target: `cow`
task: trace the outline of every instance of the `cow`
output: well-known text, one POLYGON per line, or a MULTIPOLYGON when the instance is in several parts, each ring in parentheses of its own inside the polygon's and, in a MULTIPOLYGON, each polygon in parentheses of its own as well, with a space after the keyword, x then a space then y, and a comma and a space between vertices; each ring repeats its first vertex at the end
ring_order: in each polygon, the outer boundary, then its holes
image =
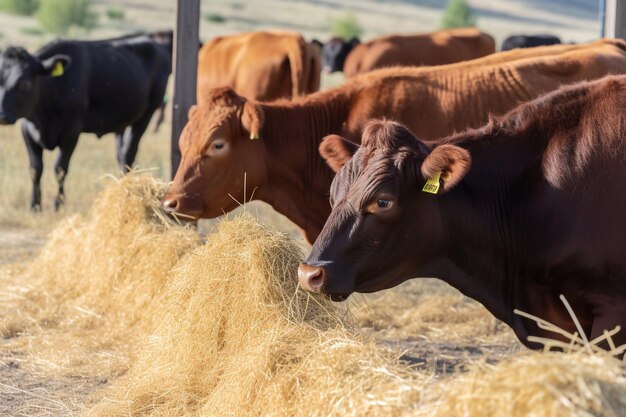
MULTIPOLYGON (((520 340, 529 347, 542 347, 527 337, 560 337, 535 326, 534 322, 513 313, 516 309, 541 318, 573 334, 578 330, 558 295, 564 295, 577 317, 586 336, 591 340, 616 327, 626 328, 626 225, 623 220, 626 204, 626 76, 610 76, 603 79, 567 86, 524 104, 501 117, 493 118, 483 127, 458 133, 433 143, 418 140, 406 127, 391 121, 371 121, 364 130, 361 147, 335 134, 326 138, 319 149, 336 173, 331 189, 332 212, 306 260, 299 265, 300 286, 306 290, 330 295, 334 300, 342 300, 354 292, 372 292, 390 288, 412 277, 439 277, 482 304, 495 316, 510 326, 520 340)), ((613 339, 617 345, 626 343, 624 330, 613 339)))
POLYGON ((328 194, 333 174, 318 153, 318 146, 325 135, 336 133, 355 141, 360 139, 363 126, 368 119, 387 117, 406 123, 414 134, 426 139, 435 139, 469 127, 479 127, 487 121, 489 113, 502 114, 519 104, 566 83, 587 79, 595 79, 610 73, 626 73, 626 43, 618 40, 605 40, 586 45, 571 45, 517 50, 488 56, 478 60, 437 67, 382 69, 363 75, 341 86, 301 98, 264 103, 247 100, 226 88, 215 90, 189 112, 189 120, 178 141, 183 158, 163 204, 166 209, 197 218, 213 218, 232 210, 251 198, 262 200, 302 228, 307 241, 314 242, 330 212, 328 194), (244 196, 244 189, 254 192, 244 196))
POLYGON ((409 35, 388 35, 376 38, 366 43, 355 43, 355 39, 349 42, 343 42, 335 38, 325 45, 323 55, 324 61, 323 66, 331 71, 343 71, 346 78, 351 78, 357 75, 380 68, 395 66, 418 66, 441 65, 475 59, 495 52, 495 41, 491 36, 473 28, 464 28, 460 29, 449 29, 427 34, 409 35))
POLYGON ((320 52, 314 43, 308 44, 299 33, 284 31, 263 31, 216 37, 203 45, 199 52, 197 94, 198 100, 213 88, 229 86, 239 94, 251 100, 269 101, 285 97, 295 97, 317 91, 320 85, 321 61, 320 52))
POLYGON ((528 48, 540 46, 546 46, 560 44, 561 42, 560 38, 556 36, 552 35, 513 35, 506 38, 503 42, 501 46, 501 51, 506 51, 511 50, 517 48, 528 48))
POLYGON ((32 184, 31 210, 41 210, 41 195, 40 180, 43 169, 42 150, 60 149, 54 166, 59 189, 54 204, 56 210, 65 202, 64 182, 68 172, 70 160, 81 132, 95 133, 98 137, 111 132, 116 134, 117 161, 124 172, 133 164, 140 140, 155 110, 161 106, 171 68, 171 31, 121 37, 115 39, 91 41, 57 40, 46 45, 32 55, 21 47, 8 47, 0 56, 0 124, 12 124, 22 118, 21 131, 28 151, 32 184))

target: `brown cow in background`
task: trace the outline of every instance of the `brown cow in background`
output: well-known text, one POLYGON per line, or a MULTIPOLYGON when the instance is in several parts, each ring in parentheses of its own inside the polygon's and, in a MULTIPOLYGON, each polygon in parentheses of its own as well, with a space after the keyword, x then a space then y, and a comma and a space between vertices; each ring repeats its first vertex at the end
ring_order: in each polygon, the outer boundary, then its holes
POLYGON ((495 40, 489 35, 473 28, 445 30, 428 34, 408 35, 390 35, 379 37, 366 43, 359 44, 353 40, 348 43, 335 39, 328 42, 324 47, 324 67, 331 71, 339 71, 343 69, 344 74, 348 78, 379 68, 395 66, 420 66, 441 65, 470 60, 484 56, 495 52, 495 40), (333 51, 345 57, 345 63, 338 59, 333 62, 333 51), (354 47, 346 55, 346 48, 354 47), (339 47, 333 43, 340 43, 339 47))
POLYGON ((307 43, 299 33, 285 31, 269 31, 265 32, 251 32, 228 36, 220 36, 204 44, 199 52, 197 94, 198 100, 212 88, 229 86, 239 94, 251 100, 267 101, 285 97, 294 97, 317 91, 320 85, 321 60, 319 49, 315 46, 307 43))
POLYGON ((406 123, 415 135, 424 139, 436 139, 469 127, 477 127, 486 122, 490 113, 501 114, 522 103, 567 83, 598 78, 608 74, 626 73, 626 42, 617 40, 606 40, 584 45, 551 46, 517 50, 495 54, 473 61, 437 67, 383 69, 362 75, 339 87, 296 99, 265 103, 247 100, 229 89, 215 90, 190 111, 190 118, 180 138, 182 160, 164 204, 166 208, 199 218, 213 218, 239 207, 237 201, 246 201, 252 196, 268 203, 303 229, 309 243, 315 240, 330 212, 328 196, 333 174, 318 153, 318 146, 325 135, 336 133, 355 141, 359 140, 363 126, 371 118, 390 118, 406 123), (249 139, 260 134, 261 140, 249 139), (250 191, 245 197, 244 188, 250 191))

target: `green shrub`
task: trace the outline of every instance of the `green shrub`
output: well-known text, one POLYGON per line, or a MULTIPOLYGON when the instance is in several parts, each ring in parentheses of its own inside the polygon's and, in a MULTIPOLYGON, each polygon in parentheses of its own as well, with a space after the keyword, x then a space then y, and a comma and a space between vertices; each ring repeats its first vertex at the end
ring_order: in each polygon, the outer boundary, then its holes
POLYGON ((90 4, 89 0, 41 0, 41 5, 37 13, 37 18, 44 29, 57 34, 66 34, 72 26, 88 29, 94 27, 98 16, 90 11, 90 4))
POLYGON ((204 15, 205 20, 215 23, 222 23, 226 22, 227 19, 222 15, 217 13, 208 13, 204 15))
POLYGON ((442 28, 454 28, 475 26, 476 21, 471 10, 471 9, 465 0, 449 0, 443 15, 441 24, 442 28))
POLYGON ((40 0, 0 0, 0 10, 15 14, 22 15, 31 15, 37 10, 39 6, 40 0))
POLYGON ((106 14, 109 19, 112 20, 124 20, 125 14, 123 10, 121 9, 111 8, 106 10, 106 14))
POLYGON ((332 22, 331 32, 335 36, 341 38, 345 40, 349 40, 355 37, 359 37, 363 34, 363 30, 358 21, 356 17, 352 11, 348 11, 344 16, 332 22))

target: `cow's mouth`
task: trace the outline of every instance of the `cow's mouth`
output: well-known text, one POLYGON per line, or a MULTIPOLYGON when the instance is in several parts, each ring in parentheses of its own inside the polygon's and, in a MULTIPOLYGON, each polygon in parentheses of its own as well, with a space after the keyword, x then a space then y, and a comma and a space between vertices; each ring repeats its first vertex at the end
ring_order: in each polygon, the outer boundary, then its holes
POLYGON ((341 302, 346 300, 351 294, 352 293, 329 293, 328 296, 333 302, 341 302))

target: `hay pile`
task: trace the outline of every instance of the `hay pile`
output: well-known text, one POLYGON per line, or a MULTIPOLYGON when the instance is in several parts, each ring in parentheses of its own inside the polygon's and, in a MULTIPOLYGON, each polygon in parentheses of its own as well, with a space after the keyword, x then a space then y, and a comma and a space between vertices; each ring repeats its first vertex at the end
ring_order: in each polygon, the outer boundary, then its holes
POLYGON ((69 218, 55 229, 39 255, 31 264, 19 269, 5 269, 0 272, 0 284, 7 295, 0 302, 0 335, 8 340, 4 348, 29 354, 39 371, 105 376, 116 375, 128 369, 129 356, 138 340, 153 327, 153 302, 168 280, 170 270, 183 254, 200 243, 194 231, 175 225, 159 213, 160 200, 166 189, 165 185, 145 175, 133 174, 112 182, 94 204, 85 219, 78 215, 69 218))
POLYGON ((626 370, 615 358, 600 354, 591 355, 584 353, 561 354, 557 353, 534 353, 521 356, 495 366, 477 365, 475 370, 457 377, 446 383, 441 383, 430 392, 419 414, 425 416, 441 417, 456 416, 469 416, 494 417, 498 416, 521 417, 525 416, 548 417, 588 417, 595 416, 618 417, 626 415, 626 370))
POLYGON ((125 415, 142 416, 202 415, 209 416, 368 416, 398 416, 417 404, 424 378, 381 353, 377 347, 360 339, 355 329, 346 324, 341 311, 324 298, 314 298, 297 289, 296 268, 301 255, 299 250, 285 235, 267 229, 248 215, 223 223, 216 234, 210 236, 207 243, 184 258, 177 267, 166 296, 162 300, 163 310, 157 314, 164 319, 147 343, 144 351, 131 370, 91 414, 105 416, 125 415))

